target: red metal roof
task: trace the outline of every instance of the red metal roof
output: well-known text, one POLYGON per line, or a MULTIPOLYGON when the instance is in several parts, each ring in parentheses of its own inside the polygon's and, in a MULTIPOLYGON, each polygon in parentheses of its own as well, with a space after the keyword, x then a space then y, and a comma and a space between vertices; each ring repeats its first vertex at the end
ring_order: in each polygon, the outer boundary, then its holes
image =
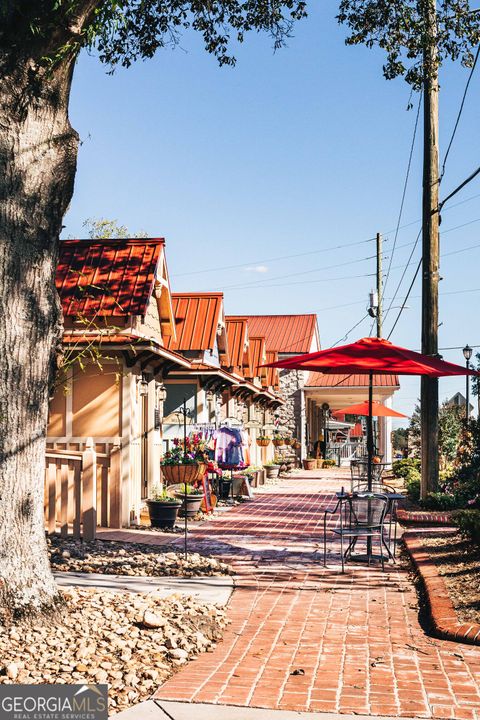
POLYGON ((176 325, 177 340, 173 342, 171 338, 166 340, 167 346, 180 351, 196 351, 213 350, 215 346, 215 341, 218 327, 222 318, 221 313, 223 301, 223 293, 217 292, 210 293, 172 293, 172 302, 176 325))
POLYGON ((311 351, 313 338, 317 338, 319 349, 317 318, 316 314, 305 314, 301 315, 248 315, 248 322, 250 335, 265 337, 267 350, 282 353, 305 353, 311 351))
MULTIPOLYGON (((266 384, 268 387, 272 387, 277 390, 279 389, 279 374, 277 368, 267 368, 267 377, 266 384)), ((271 363, 278 361, 278 353, 271 351, 267 351, 266 356, 267 357, 266 362, 271 363)))
POLYGON ((246 377, 252 377, 251 360, 249 349, 246 345, 248 340, 248 322, 246 317, 236 316, 235 317, 227 316, 226 319, 227 335, 230 361, 230 367, 234 368, 239 372, 246 377))
POLYGON ((267 368, 261 366, 267 362, 266 358, 265 339, 264 337, 254 337, 250 336, 249 341, 253 375, 255 377, 266 378, 267 374, 267 368))
POLYGON ((145 315, 153 289, 157 265, 164 242, 163 237, 153 239, 139 239, 65 240, 60 243, 59 259, 56 277, 56 286, 61 300, 64 316, 106 316, 145 315))
MULTIPOLYGON (((310 372, 305 387, 323 387, 327 388, 338 387, 368 387, 369 383, 369 376, 362 374, 337 374, 310 372)), ((374 374, 373 377, 373 387, 399 387, 399 380, 397 375, 374 374)))

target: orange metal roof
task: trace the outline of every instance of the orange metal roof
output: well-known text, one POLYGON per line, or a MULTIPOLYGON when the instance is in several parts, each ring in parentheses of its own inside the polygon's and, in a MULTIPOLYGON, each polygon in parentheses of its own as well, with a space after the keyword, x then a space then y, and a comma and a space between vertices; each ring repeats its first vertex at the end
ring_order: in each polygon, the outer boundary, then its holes
MULTIPOLYGON (((368 387, 369 383, 369 376, 362 374, 337 374, 310 372, 308 379, 304 387, 351 387, 368 387)), ((373 377, 373 386, 378 387, 395 387, 399 386, 399 380, 397 375, 391 375, 375 374, 373 377)))
POLYGON ((133 351, 138 350, 150 349, 156 354, 164 358, 175 362, 180 366, 184 368, 190 368, 191 364, 189 360, 183 356, 171 350, 167 349, 152 339, 132 334, 110 334, 96 333, 76 334, 68 333, 63 335, 63 343, 70 345, 81 345, 94 343, 124 346, 133 351))
POLYGON ((267 362, 266 358, 265 337, 250 337, 249 339, 251 359, 252 364, 253 376, 266 379, 267 373, 267 368, 261 366, 267 362))
POLYGON ((65 240, 60 243, 59 259, 56 277, 56 285, 65 315, 72 316, 83 315, 89 317, 98 315, 105 316, 145 315, 148 303, 152 293, 158 261, 164 242, 163 237, 154 239, 139 239, 65 240))
MULTIPOLYGON (((279 389, 279 374, 277 368, 267 368, 267 377, 266 384, 268 387, 272 387, 277 390, 279 389)), ((275 363, 278 359, 278 352, 268 351, 266 353, 266 363, 275 363)))
POLYGON ((310 351, 314 337, 318 337, 317 315, 313 314, 304 314, 300 315, 257 315, 247 316, 250 335, 265 337, 267 350, 282 353, 305 353, 310 351))
POLYGON ((239 372, 246 377, 252 377, 251 358, 249 346, 246 347, 248 340, 248 322, 246 317, 238 316, 233 317, 226 316, 226 321, 228 345, 229 349, 230 363, 229 367, 235 368, 239 372))
POLYGON ((172 293, 172 302, 176 325, 177 341, 166 339, 167 346, 180 351, 201 351, 214 349, 217 330, 221 320, 221 313, 224 293, 216 292, 210 293, 172 293))

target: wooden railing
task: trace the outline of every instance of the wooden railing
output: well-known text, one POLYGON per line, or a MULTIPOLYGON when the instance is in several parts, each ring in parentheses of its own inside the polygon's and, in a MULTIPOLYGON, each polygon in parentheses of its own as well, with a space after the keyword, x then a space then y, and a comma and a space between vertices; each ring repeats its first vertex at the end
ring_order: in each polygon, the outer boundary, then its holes
POLYGON ((50 535, 59 530, 64 537, 70 534, 90 540, 95 538, 97 525, 115 528, 121 527, 121 451, 120 444, 114 444, 109 454, 95 452, 93 442, 89 437, 83 450, 57 449, 47 448, 44 502, 46 528, 50 535))

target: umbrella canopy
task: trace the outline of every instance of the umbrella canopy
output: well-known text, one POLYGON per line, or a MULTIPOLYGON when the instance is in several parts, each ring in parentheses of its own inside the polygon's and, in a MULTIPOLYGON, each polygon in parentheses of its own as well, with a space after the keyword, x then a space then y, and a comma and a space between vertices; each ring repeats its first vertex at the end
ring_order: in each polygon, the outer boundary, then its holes
MULTIPOLYGON (((369 401, 364 401, 364 402, 352 405, 333 412, 333 415, 356 415, 367 416, 370 414, 369 409, 369 401)), ((371 413, 372 417, 396 417, 405 418, 407 416, 383 405, 377 401, 372 401, 371 413)))
POLYGON ((394 345, 385 339, 365 337, 354 343, 313 353, 305 354, 283 359, 267 365, 271 367, 308 370, 329 373, 340 372, 345 373, 368 374, 372 373, 380 374, 419 375, 434 377, 457 375, 477 375, 477 371, 394 345))
POLYGON ((374 447, 372 415, 373 411, 373 374, 416 375, 435 377, 463 375, 480 375, 477 371, 394 345, 386 339, 366 337, 350 344, 313 353, 309 353, 279 360, 268 367, 314 371, 326 373, 369 374, 369 394, 367 419, 368 483, 369 490, 372 485, 372 460, 374 447))

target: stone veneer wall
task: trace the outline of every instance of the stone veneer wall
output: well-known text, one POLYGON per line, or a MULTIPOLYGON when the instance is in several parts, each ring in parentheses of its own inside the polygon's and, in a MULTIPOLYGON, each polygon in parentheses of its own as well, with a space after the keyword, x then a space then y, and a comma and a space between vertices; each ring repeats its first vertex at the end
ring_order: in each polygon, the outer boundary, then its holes
POLYGON ((304 432, 304 428, 302 428, 301 399, 302 395, 300 389, 304 387, 305 381, 305 372, 294 370, 280 370, 280 387, 282 396, 286 403, 280 407, 275 412, 279 417, 281 428, 288 431, 293 435, 300 439, 304 432))

